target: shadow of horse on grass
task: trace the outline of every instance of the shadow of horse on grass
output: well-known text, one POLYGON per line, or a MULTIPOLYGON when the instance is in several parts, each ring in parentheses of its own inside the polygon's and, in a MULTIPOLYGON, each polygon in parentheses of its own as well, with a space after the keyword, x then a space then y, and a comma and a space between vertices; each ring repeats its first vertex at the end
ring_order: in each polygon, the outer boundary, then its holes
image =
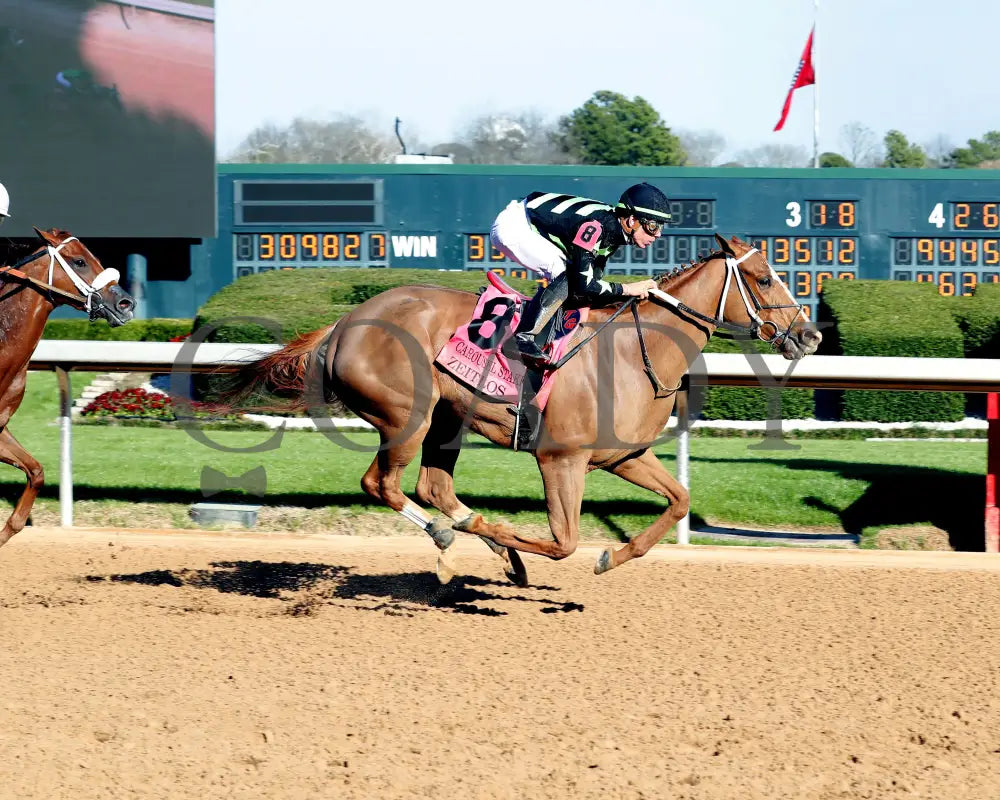
POLYGON ((387 615, 410 616, 422 611, 437 611, 497 617, 509 613, 493 605, 506 603, 537 604, 541 613, 563 613, 584 610, 583 604, 554 599, 543 593, 558 592, 558 587, 536 586, 510 595, 511 583, 466 576, 443 587, 432 572, 381 574, 360 574, 345 566, 303 562, 222 561, 213 562, 210 569, 153 570, 140 573, 84 576, 87 581, 137 584, 151 586, 187 587, 259 598, 277 599, 289 604, 283 613, 293 616, 310 616, 325 604, 383 613, 387 615))

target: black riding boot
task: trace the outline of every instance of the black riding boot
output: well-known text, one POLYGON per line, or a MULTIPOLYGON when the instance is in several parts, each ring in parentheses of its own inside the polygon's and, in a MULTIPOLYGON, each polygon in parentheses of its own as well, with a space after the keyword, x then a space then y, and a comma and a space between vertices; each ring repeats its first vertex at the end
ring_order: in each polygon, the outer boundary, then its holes
POLYGON ((529 368, 525 371, 520 393, 518 406, 507 409, 516 416, 514 450, 534 450, 535 443, 542 424, 542 411, 532 402, 540 389, 544 376, 540 371, 529 368))
POLYGON ((525 306, 517 332, 513 338, 516 346, 526 366, 546 364, 546 357, 542 349, 548 328, 548 324, 561 308, 568 296, 568 283, 564 273, 537 292, 530 302, 525 306))

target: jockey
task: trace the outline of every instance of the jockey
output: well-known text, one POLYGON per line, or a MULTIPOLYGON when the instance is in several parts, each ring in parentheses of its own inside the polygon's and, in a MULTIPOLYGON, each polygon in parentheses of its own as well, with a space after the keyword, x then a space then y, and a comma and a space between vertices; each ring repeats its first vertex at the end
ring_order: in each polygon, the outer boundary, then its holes
POLYGON ((9 211, 9 195, 5 187, 0 183, 0 224, 10 216, 9 211))
POLYGON ((539 340, 544 340, 550 321, 562 308, 599 307, 617 303, 629 297, 644 299, 657 283, 651 279, 625 284, 602 280, 608 257, 626 243, 643 249, 655 241, 671 218, 668 198, 658 189, 646 182, 627 188, 615 207, 591 200, 566 194, 534 192, 523 199, 512 201, 497 217, 491 229, 491 244, 513 261, 546 277, 548 282, 523 309, 518 331, 513 339, 528 370, 522 384, 519 405, 509 410, 518 417, 515 449, 528 449, 540 427, 540 412, 531 402, 541 385, 541 374, 537 368, 546 366, 548 362, 539 340))
POLYGON ((585 198, 565 194, 534 192, 523 199, 512 201, 497 217, 491 229, 491 244, 514 262, 546 277, 549 281, 525 307, 515 342, 526 364, 544 365, 547 359, 539 344, 550 320, 565 305, 570 308, 607 306, 633 296, 643 299, 656 284, 652 279, 625 284, 602 281, 607 258, 625 243, 644 249, 660 235, 663 225, 671 220, 668 199, 659 189, 645 182, 626 189, 615 207, 585 198))

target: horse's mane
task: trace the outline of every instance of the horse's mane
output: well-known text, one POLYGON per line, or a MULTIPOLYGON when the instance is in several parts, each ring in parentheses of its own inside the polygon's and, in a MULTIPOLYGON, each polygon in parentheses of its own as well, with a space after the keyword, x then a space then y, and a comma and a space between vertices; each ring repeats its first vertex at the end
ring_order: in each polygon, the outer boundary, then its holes
POLYGON ((725 255, 720 249, 712 252, 702 260, 679 266, 667 272, 660 273, 653 276, 657 282, 660 289, 663 289, 676 279, 691 272, 695 268, 700 266, 714 259, 725 255))
POLYGON ((15 264, 23 258, 39 249, 43 244, 37 241, 33 243, 17 242, 7 239, 5 240, 0 240, 0 265, 7 266, 15 264))

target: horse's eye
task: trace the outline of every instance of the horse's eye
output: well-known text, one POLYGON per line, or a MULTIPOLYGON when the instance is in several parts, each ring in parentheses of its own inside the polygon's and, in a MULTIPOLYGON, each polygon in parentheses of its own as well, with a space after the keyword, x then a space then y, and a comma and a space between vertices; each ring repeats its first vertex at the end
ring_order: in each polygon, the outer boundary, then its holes
POLYGON ((81 269, 86 267, 86 260, 82 258, 78 258, 73 261, 74 266, 81 269))
POLYGON ((758 285, 763 288, 768 288, 772 285, 772 281, 770 277, 765 277, 758 279, 758 285))

